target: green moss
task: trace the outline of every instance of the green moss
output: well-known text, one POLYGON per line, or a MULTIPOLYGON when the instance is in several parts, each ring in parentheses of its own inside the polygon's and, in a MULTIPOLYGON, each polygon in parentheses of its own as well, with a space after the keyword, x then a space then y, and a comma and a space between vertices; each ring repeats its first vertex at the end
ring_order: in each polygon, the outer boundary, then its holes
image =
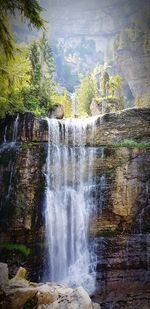
POLYGON ((3 151, 0 155, 0 164, 4 166, 5 167, 7 167, 10 161, 13 162, 17 161, 16 160, 16 151, 12 149, 13 150, 9 150, 3 151))
POLYGON ((35 147, 39 146, 39 142, 24 142, 23 144, 22 142, 21 149, 27 151, 25 150, 31 149, 35 147))
POLYGON ((103 147, 104 151, 104 157, 106 158, 112 156, 114 156, 114 152, 112 148, 112 147, 105 146, 103 147))
POLYGON ((23 305, 23 309, 32 309, 36 308, 37 302, 35 299, 36 298, 31 298, 33 299, 28 300, 24 306, 23 305))
POLYGON ((6 200, 2 200, 2 207, 0 211, 0 225, 2 229, 3 230, 7 230, 12 223, 14 219, 15 221, 16 211, 16 207, 15 209, 13 200, 5 199, 6 200))
POLYGON ((5 249, 9 251, 14 251, 14 250, 19 252, 23 254, 21 255, 27 256, 29 255, 31 250, 27 246, 23 244, 11 243, 2 243, 4 244, 0 244, 0 249, 5 249))
POLYGON ((118 231, 117 231, 113 229, 109 229, 111 230, 107 230, 99 231, 96 235, 97 237, 101 237, 112 238, 117 236, 118 235, 119 235, 118 231))
POLYGON ((100 97, 95 97, 94 100, 98 103, 103 103, 101 102, 105 101, 109 103, 110 102, 111 104, 112 101, 116 101, 118 99, 117 96, 109 95, 108 96, 100 97))
POLYGON ((150 149, 150 143, 140 143, 135 141, 131 139, 125 139, 121 141, 120 142, 113 145, 113 147, 118 147, 116 148, 121 147, 133 148, 146 149, 150 149))

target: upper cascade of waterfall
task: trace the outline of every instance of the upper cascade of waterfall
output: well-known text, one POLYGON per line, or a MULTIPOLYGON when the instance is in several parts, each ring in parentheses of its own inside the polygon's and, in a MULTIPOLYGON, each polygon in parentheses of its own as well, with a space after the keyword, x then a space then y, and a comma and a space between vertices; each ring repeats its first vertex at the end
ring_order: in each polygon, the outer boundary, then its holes
POLYGON ((64 142, 62 143, 68 145, 70 144, 78 146, 82 146, 86 145, 87 136, 90 132, 91 139, 93 139, 94 141, 95 133, 96 123, 98 116, 93 116, 95 117, 81 118, 68 118, 59 120, 54 118, 45 118, 50 122, 51 126, 50 135, 52 135, 53 130, 58 131, 54 133, 57 135, 59 134, 55 140, 51 139, 54 143, 59 143, 64 142))
POLYGON ((17 138, 18 128, 19 119, 19 115, 18 113, 14 122, 13 134, 12 138, 12 142, 14 142, 15 143, 17 138))

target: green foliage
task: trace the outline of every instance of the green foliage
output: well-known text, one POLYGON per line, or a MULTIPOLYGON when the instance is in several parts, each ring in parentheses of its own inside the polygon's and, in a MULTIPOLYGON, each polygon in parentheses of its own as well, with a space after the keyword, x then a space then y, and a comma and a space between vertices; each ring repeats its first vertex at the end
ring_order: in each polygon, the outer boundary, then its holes
POLYGON ((140 143, 135 141, 131 139, 125 139, 121 141, 120 142, 115 144, 114 146, 117 147, 124 147, 133 148, 146 149, 150 149, 150 143, 140 143))
POLYGON ((43 33, 40 39, 32 43, 30 49, 31 72, 31 85, 29 89, 24 94, 24 100, 26 109, 30 110, 35 112, 36 116, 44 114, 51 102, 50 99, 50 95, 54 90, 53 74, 54 72, 54 62, 51 48, 50 47, 47 39, 45 33, 43 33))
POLYGON ((100 65, 98 64, 93 71, 92 76, 93 74, 93 77, 97 79, 98 89, 100 93, 100 94, 102 97, 106 97, 108 95, 109 81, 110 78, 108 73, 107 70, 109 67, 107 63, 105 61, 104 65, 100 65))
POLYGON ((9 251, 14 251, 14 250, 19 252, 24 255, 27 256, 30 254, 30 248, 27 247, 27 246, 23 244, 13 243, 2 243, 4 244, 0 244, 0 249, 5 249, 9 251))
POLYGON ((4 117, 6 113, 12 114, 16 112, 20 112, 25 110, 23 102, 22 91, 29 88, 31 78, 30 73, 31 68, 30 61, 27 55, 27 50, 19 48, 18 50, 17 48, 13 58, 9 59, 6 58, 4 54, 0 55, 0 107, 0 117, 4 117))
POLYGON ((71 112, 71 100, 68 92, 67 91, 66 89, 64 92, 64 105, 63 103, 64 108, 64 112, 65 118, 67 118, 71 117, 72 113, 71 112))
POLYGON ((120 75, 109 76, 107 69, 109 69, 109 66, 105 62, 104 65, 97 65, 94 70, 92 74, 93 78, 95 78, 97 83, 98 91, 97 90, 98 95, 99 96, 93 99, 98 103, 102 103, 104 108, 105 112, 112 112, 118 110, 124 109, 125 104, 124 99, 122 95, 122 79, 120 75))
POLYGON ((121 97, 122 83, 122 79, 120 75, 114 75, 116 76, 111 76, 110 80, 109 81, 108 90, 109 88, 109 94, 113 96, 120 97, 121 97))
POLYGON ((44 21, 42 17, 41 18, 41 14, 43 10, 41 6, 39 4, 37 0, 27 0, 29 1, 23 0, 0 0, 0 35, 1 40, 0 45, 0 49, 4 52, 7 57, 8 58, 12 57, 14 53, 14 39, 9 26, 9 16, 11 15, 15 16, 19 13, 21 15, 22 19, 27 20, 30 27, 31 26, 38 28, 36 29, 44 28, 44 21))
POLYGON ((46 37, 45 33, 44 31, 38 43, 39 47, 40 60, 39 64, 41 69, 41 74, 39 82, 39 85, 43 93, 44 90, 44 95, 47 96, 53 89, 54 91, 53 74, 55 70, 55 69, 52 51, 50 47, 49 43, 46 37))
POLYGON ((12 114, 16 112, 21 112, 30 111, 34 112, 36 116, 44 115, 47 111, 48 106, 51 104, 50 95, 54 90, 53 76, 54 70, 54 63, 51 49, 44 33, 43 33, 40 39, 32 43, 30 47, 24 48, 20 46, 16 47, 16 51, 13 58, 8 59, 3 52, 0 56, 0 118, 5 117, 6 114, 12 114))
MULTIPOLYGON (((88 116, 90 113, 90 106, 92 102, 93 98, 98 103, 102 103, 105 111, 109 112, 123 109, 125 104, 124 103, 124 99, 122 96, 122 79, 120 75, 109 76, 107 70, 109 67, 107 63, 104 63, 104 65, 100 65, 98 64, 93 71, 92 74, 88 74, 81 82, 80 88, 78 92, 76 94, 76 104, 79 100, 80 108, 80 112, 78 113, 82 116, 88 116)), ((76 110, 79 107, 77 106, 76 110)))
POLYGON ((81 81, 80 90, 79 88, 79 93, 80 111, 80 115, 89 115, 90 113, 90 105, 92 101, 92 100, 97 94, 97 83, 95 78, 90 74, 89 74, 81 81))
POLYGON ((35 298, 31 298, 33 299, 28 300, 24 306, 23 305, 23 309, 35 309, 37 306, 37 300, 35 298))
POLYGON ((99 231, 96 235, 97 237, 112 238, 117 236, 118 234, 119 236, 119 232, 113 229, 109 229, 111 230, 107 230, 99 231))
POLYGON ((106 96, 108 95, 109 81, 109 74, 105 71, 101 76, 101 95, 105 97, 106 96))
POLYGON ((135 102, 135 106, 139 108, 148 107, 150 107, 150 93, 147 93, 145 94, 141 97, 136 97, 135 102))

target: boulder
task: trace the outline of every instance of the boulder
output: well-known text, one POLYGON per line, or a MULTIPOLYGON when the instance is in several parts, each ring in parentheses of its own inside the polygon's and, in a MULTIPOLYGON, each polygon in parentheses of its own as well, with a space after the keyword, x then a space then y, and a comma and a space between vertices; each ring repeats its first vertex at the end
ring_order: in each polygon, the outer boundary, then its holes
MULTIPOLYGON (((60 298, 48 306, 47 308, 50 309, 94 309, 93 306, 92 302, 86 291, 81 287, 74 289, 70 294, 70 290, 69 288, 69 293, 67 293, 67 289, 65 295, 58 297, 60 298)), ((38 306, 38 309, 42 309, 46 308, 46 307, 40 306, 38 306)))
POLYGON ((27 286, 20 285, 20 287, 16 287, 15 282, 13 287, 12 283, 4 290, 5 294, 3 305, 3 309, 18 309, 22 308, 26 305, 28 306, 32 304, 36 305, 37 309, 77 309, 100 309, 100 306, 97 304, 93 304, 89 296, 85 290, 81 286, 75 289, 69 288, 64 285, 59 285, 51 283, 41 284, 35 284, 31 283, 27 286))
POLYGON ((85 290, 81 287, 73 289, 61 284, 49 283, 36 283, 28 282, 25 278, 27 272, 25 268, 20 267, 15 277, 8 282, 8 269, 7 264, 1 264, 0 265, 2 270, 5 272, 2 278, 0 277, 2 286, 4 287, 0 290, 4 293, 1 293, 2 297, 2 301, 0 305, 2 304, 2 308, 5 309, 9 308, 14 309, 20 309, 25 307, 23 306, 31 306, 36 305, 36 308, 41 309, 47 308, 52 309, 98 309, 101 307, 97 304, 93 304, 89 296, 85 290))
POLYGON ((0 289, 2 289, 7 286, 8 282, 8 267, 6 263, 0 263, 0 289))
POLYGON ((44 284, 38 288, 38 291, 36 295, 37 303, 39 305, 43 304, 43 305, 47 304, 51 304, 52 303, 58 299, 58 292, 55 287, 47 285, 48 284, 44 284))
POLYGON ((59 104, 54 105, 50 110, 49 109, 48 116, 51 118, 62 119, 64 116, 64 109, 63 105, 59 104))
POLYGON ((99 304, 95 303, 93 303, 93 309, 100 309, 101 308, 99 304))

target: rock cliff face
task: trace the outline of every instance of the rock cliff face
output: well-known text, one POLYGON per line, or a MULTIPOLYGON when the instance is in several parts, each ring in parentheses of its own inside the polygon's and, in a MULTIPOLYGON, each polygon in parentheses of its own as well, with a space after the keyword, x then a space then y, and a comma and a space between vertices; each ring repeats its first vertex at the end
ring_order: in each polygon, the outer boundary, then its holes
MULTIPOLYGON (((142 142, 146 142, 149 141, 150 131, 150 108, 133 108, 113 113, 104 114, 104 115, 96 117, 95 132, 95 138, 93 142, 92 137, 92 126, 88 125, 86 144, 90 146, 94 145, 97 146, 112 145, 124 139, 129 138, 142 142)), ((24 142, 30 144, 30 142, 48 142, 48 126, 46 120, 41 118, 38 119, 31 113, 20 114, 18 121, 18 125, 16 141, 20 143, 20 142, 24 142)), ((16 116, 14 117, 8 117, 0 122, 0 142, 11 142, 13 138, 13 133, 16 116)), ((64 141, 63 130, 63 124, 61 128, 62 142, 64 141)), ((69 134, 70 144, 72 143, 71 138, 71 134, 69 134)))
POLYGON ((145 104, 149 104, 150 86, 150 75, 149 71, 150 65, 150 50, 146 44, 149 44, 150 39, 149 35, 147 40, 144 36, 145 35, 141 35, 141 37, 133 42, 132 42, 123 48, 119 50, 118 49, 116 61, 119 69, 125 80, 127 80, 130 88, 135 99, 136 98, 143 98, 145 102, 145 104))
MULTIPOLYGON (((144 304, 148 306, 150 301, 150 297, 144 285, 147 281, 147 287, 150 282, 150 273, 149 269, 150 257, 150 228, 149 224, 150 216, 150 150, 148 146, 150 139, 150 109, 129 109, 124 111, 105 115, 96 119, 96 137, 94 143, 96 150, 92 168, 96 177, 96 195, 93 191, 93 200, 97 207, 97 215, 91 219, 90 228, 90 238, 96 240, 97 267, 97 282, 95 295, 93 295, 94 300, 102 304, 102 308, 107 308, 114 302, 114 309, 116 304, 120 304, 125 308, 142 308, 144 304), (115 143, 123 140, 131 138, 143 143, 141 148, 116 147, 115 143), (143 299, 139 298, 142 290, 143 299)), ((1 143, 0 154, 0 185, 1 189, 0 196, 0 258, 2 262, 8 262, 11 276, 15 273, 19 265, 26 266, 29 272, 29 277, 33 280, 41 280, 45 260, 44 225, 45 169, 47 150, 48 129, 45 120, 37 119, 30 113, 19 115, 16 143, 12 142, 15 118, 9 117, 0 122, 0 139, 1 143), (19 244, 15 248, 13 244, 19 244), (24 245, 24 251, 20 245, 24 245)), ((90 125, 88 129, 87 147, 93 146, 90 125)), ((62 143, 63 141, 63 129, 62 131, 62 143)))

